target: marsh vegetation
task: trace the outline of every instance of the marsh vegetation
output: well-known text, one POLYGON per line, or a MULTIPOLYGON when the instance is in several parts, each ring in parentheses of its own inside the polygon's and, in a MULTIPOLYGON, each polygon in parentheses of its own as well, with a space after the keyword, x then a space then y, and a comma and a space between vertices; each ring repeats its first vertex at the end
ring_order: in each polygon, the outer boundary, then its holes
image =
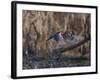
MULTIPOLYGON (((60 12, 56 12, 42 11, 24 10, 23 10, 22 14, 23 32, 22 30, 23 36, 23 69, 34 69, 47 68, 51 68, 68 67, 77 67, 84 66, 88 66, 92 65, 89 63, 91 62, 90 55, 91 40, 90 39, 86 41, 82 44, 73 49, 69 50, 64 50, 62 53, 61 51, 58 47, 57 49, 57 42, 49 41, 47 41, 48 37, 54 32, 62 31, 66 32, 67 31, 73 31, 77 37, 77 38, 79 42, 86 39, 87 38, 91 37, 90 31, 91 27, 90 21, 91 15, 88 13, 78 13, 60 12)), ((70 46, 67 43, 65 47, 64 45, 64 49, 65 49, 70 46)))

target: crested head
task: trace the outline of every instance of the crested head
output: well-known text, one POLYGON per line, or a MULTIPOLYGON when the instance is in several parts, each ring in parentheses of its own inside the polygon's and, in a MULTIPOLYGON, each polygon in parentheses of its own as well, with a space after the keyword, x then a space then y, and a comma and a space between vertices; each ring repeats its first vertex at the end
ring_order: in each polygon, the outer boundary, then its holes
POLYGON ((60 35, 63 36, 64 36, 64 32, 60 32, 60 35))

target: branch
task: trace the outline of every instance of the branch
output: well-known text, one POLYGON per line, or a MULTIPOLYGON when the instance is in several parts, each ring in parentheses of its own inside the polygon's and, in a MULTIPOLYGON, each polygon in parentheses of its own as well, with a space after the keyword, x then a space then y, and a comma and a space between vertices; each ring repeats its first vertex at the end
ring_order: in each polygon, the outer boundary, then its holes
POLYGON ((81 41, 75 45, 70 46, 61 50, 60 52, 63 52, 71 50, 80 46, 90 40, 90 36, 89 38, 85 38, 87 39, 81 41))

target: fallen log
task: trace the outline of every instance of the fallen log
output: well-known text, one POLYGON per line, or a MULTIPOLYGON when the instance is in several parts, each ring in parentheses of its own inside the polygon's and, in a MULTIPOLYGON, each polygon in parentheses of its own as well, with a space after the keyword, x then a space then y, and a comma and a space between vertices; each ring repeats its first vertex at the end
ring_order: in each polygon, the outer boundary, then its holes
POLYGON ((78 47, 87 42, 90 40, 90 37, 87 38, 74 45, 72 45, 66 48, 60 50, 61 53, 67 51, 71 50, 78 47))

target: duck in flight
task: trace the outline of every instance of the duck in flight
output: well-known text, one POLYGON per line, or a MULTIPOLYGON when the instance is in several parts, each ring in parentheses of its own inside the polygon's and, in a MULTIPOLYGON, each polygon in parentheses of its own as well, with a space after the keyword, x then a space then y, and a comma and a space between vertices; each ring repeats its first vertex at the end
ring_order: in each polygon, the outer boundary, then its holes
POLYGON ((47 41, 52 39, 57 42, 62 42, 62 41, 66 43, 70 43, 72 45, 76 44, 78 41, 76 35, 72 32, 56 32, 51 35, 50 36, 47 40, 47 41))

